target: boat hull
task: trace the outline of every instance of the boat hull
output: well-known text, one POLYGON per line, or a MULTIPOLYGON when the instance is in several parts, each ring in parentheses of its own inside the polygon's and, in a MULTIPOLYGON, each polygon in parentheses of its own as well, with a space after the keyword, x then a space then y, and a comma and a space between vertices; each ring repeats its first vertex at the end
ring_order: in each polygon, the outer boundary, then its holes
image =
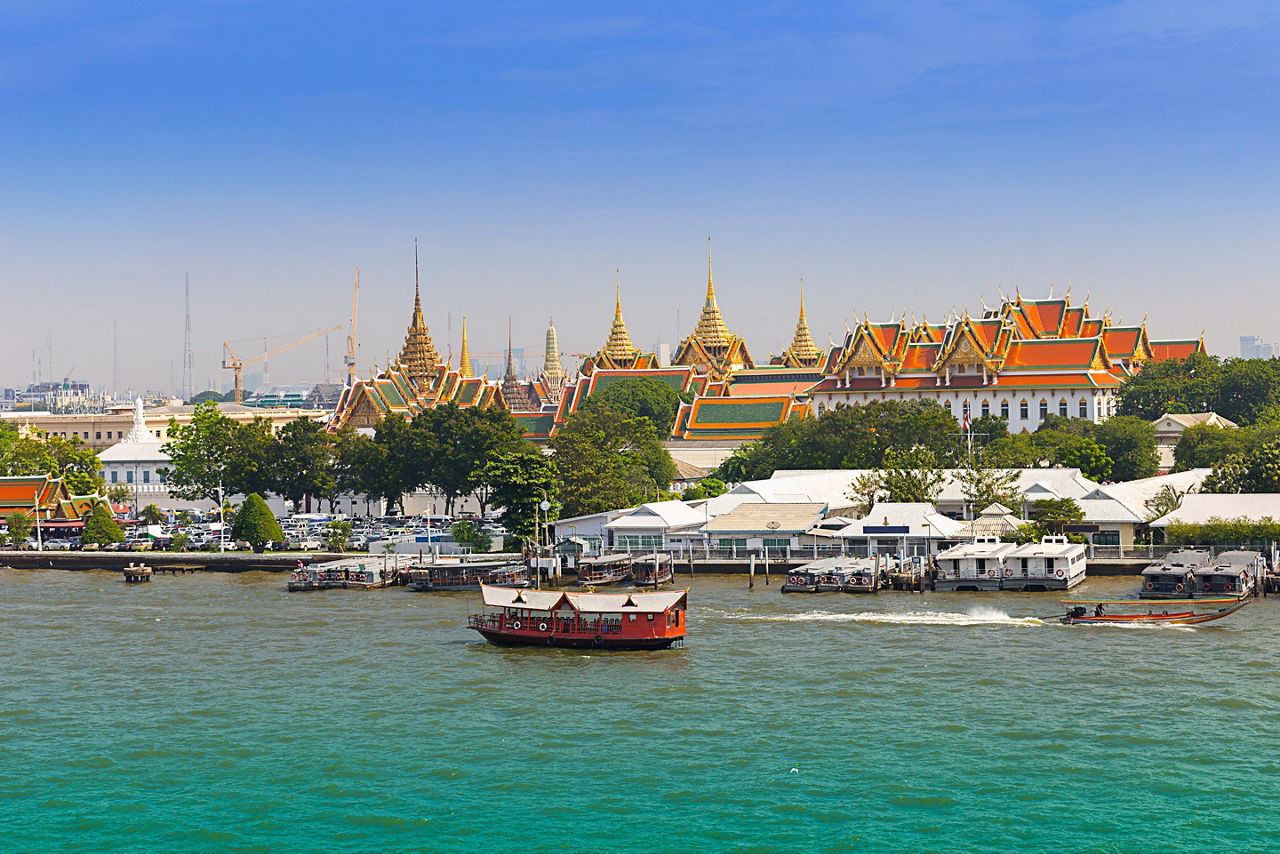
POLYGON ((1001 590, 1001 583, 999 578, 948 578, 938 577, 934 583, 935 592, 992 592, 1001 590))
POLYGON ((666 649, 683 640, 683 636, 668 637, 631 638, 603 635, 581 635, 573 634, 545 635, 474 627, 488 642, 501 646, 535 646, 572 649, 597 649, 614 651, 666 649))

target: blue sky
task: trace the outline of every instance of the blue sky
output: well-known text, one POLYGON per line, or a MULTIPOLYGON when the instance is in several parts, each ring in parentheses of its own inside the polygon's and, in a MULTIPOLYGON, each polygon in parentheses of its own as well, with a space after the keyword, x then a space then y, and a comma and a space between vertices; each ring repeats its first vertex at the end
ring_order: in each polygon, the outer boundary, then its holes
MULTIPOLYGON (((120 324, 120 384, 160 390, 181 366, 183 273, 192 274, 197 380, 221 379, 220 342, 230 339, 243 355, 347 318, 353 269, 362 268, 361 366, 398 349, 412 296, 412 240, 419 238, 428 321, 442 350, 466 313, 475 351, 501 350, 510 312, 517 345, 540 350, 547 317, 554 315, 565 352, 595 351, 609 331, 615 268, 621 268, 625 317, 638 344, 672 343, 692 328, 705 285, 706 236, 712 236, 720 306, 759 361, 789 342, 803 276, 814 337, 838 336, 854 317, 926 312, 933 319, 1020 286, 1024 294, 1071 291, 1169 338, 1206 334, 1211 351, 1233 355, 1241 333, 1280 337, 1275 329, 1280 51, 1280 5, 1264 2, 545 3, 99 3, 5 2, 0 28, 0 268, 6 307, 0 385, 26 383, 52 329, 55 373, 110 382, 113 319, 120 324)), ((321 379, 325 349, 313 343, 271 361, 275 381, 321 379)), ((330 351, 336 373, 343 341, 335 332, 330 351)))

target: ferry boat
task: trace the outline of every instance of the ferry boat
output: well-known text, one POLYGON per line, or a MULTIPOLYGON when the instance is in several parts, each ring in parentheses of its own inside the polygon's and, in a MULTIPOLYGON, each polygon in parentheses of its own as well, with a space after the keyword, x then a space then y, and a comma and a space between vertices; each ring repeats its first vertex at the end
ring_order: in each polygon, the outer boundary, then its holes
POLYGON ((1189 597, 1196 586, 1198 573, 1209 566, 1211 559, 1209 552, 1203 550, 1183 549, 1168 553, 1161 563, 1147 567, 1142 573, 1142 582, 1139 599, 1181 599, 1189 597))
POLYGON ((1035 592, 1070 589, 1084 580, 1086 575, 1086 549, 1083 544, 1071 543, 1066 536, 1044 536, 1039 543, 1027 543, 1016 548, 1008 554, 1002 577, 1002 589, 1035 592))
POLYGON ((1252 601, 1251 596, 1242 599, 1228 598, 1202 599, 1171 599, 1160 602, 1161 611, 1157 614, 1151 604, 1142 604, 1133 600, 1061 600, 1068 608, 1067 613, 1059 619, 1062 623, 1071 625, 1104 624, 1139 625, 1145 624, 1164 625, 1192 625, 1214 621, 1230 615, 1240 610, 1252 601), (1111 608, 1129 608, 1146 607, 1146 612, 1126 613, 1113 613, 1111 608), (1195 611, 1195 606, 1203 607, 1207 605, 1217 605, 1222 606, 1213 611, 1195 611), (1171 614, 1170 607, 1175 609, 1171 614))
POLYGON ((1196 584, 1190 598, 1222 598, 1227 597, 1242 598, 1259 592, 1260 581, 1265 573, 1265 560, 1258 551, 1228 551, 1220 554, 1207 566, 1196 573, 1196 584))
POLYGON ((632 568, 634 577, 633 584, 638 587, 656 587, 663 584, 668 584, 674 582, 674 573, 670 555, 666 553, 654 553, 633 558, 632 568))
POLYGON ((616 554, 590 558, 586 558, 578 562, 577 570, 578 584, 582 586, 600 586, 620 583, 633 579, 632 557, 628 554, 616 554))
POLYGON ((299 560, 299 567, 293 571, 287 584, 287 591, 294 592, 335 589, 378 589, 390 586, 396 582, 399 562, 388 564, 380 560, 342 559, 321 564, 304 565, 299 560))
POLYGON ((823 573, 823 568, 814 568, 814 564, 808 564, 789 571, 780 591, 782 593, 795 593, 799 592, 810 593, 817 593, 819 576, 823 573))
POLYGON ((631 650, 654 650, 682 644, 686 631, 687 591, 635 591, 628 593, 587 593, 504 588, 484 585, 481 592, 486 613, 470 616, 468 626, 478 632, 489 642, 505 646, 529 645, 579 649, 631 650))
POLYGON ((454 563, 412 567, 406 571, 407 589, 416 592, 446 592, 479 591, 484 584, 506 587, 530 587, 526 569, 522 565, 499 562, 466 564, 454 563))
POLYGON ((1016 548, 1015 544, 1002 542, 996 536, 978 536, 971 542, 954 546, 938 554, 936 559, 939 568, 934 584, 934 590, 941 592, 964 591, 1000 591, 1008 556, 1016 548))
POLYGON ((881 576, 873 559, 859 559, 854 566, 849 568, 846 582, 842 588, 842 592, 851 594, 874 593, 881 588, 881 576))
POLYGON ((842 592, 845 586, 849 581, 852 572, 848 567, 840 566, 834 566, 821 571, 817 576, 815 592, 823 593, 832 592, 842 592))

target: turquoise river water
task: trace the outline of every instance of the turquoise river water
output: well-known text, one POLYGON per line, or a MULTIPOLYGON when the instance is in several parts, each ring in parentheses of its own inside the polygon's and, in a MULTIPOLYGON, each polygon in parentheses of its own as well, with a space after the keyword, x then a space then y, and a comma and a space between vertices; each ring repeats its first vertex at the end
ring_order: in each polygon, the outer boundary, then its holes
MULTIPOLYGON (((1059 611, 1056 595, 982 594, 779 595, 777 583, 748 592, 745 578, 701 577, 692 583, 687 646, 653 654, 494 648, 464 626, 479 594, 415 594, 402 590, 287 594, 278 574, 198 574, 127 586, 112 572, 1 571, 0 576, 0 847, 7 851, 134 850, 538 851, 869 850, 1263 851, 1280 849, 1280 822, 1272 803, 1279 789, 1280 600, 1262 600, 1223 622, 1196 628, 1067 627, 1038 619, 1059 611)), ((1114 596, 1134 591, 1133 578, 1088 581, 1072 594, 1114 596)))

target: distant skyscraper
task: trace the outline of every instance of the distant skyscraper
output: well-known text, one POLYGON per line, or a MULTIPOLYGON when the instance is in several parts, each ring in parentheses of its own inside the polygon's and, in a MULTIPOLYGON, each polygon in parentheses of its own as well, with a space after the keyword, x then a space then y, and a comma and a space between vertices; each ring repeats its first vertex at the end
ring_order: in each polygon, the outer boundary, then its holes
POLYGON ((1240 336, 1240 347, 1241 357, 1247 359, 1268 359, 1280 355, 1277 345, 1264 342, 1260 336, 1240 336))

